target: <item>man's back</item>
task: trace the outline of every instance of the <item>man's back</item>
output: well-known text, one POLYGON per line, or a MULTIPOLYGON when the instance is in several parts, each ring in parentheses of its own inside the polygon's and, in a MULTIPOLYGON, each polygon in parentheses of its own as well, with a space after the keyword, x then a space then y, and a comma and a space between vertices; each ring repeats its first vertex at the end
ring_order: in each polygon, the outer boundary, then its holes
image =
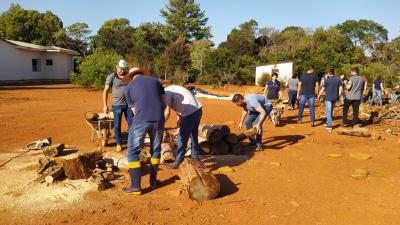
POLYGON ((331 76, 326 79, 324 85, 324 86, 326 94, 326 100, 329 101, 337 101, 339 97, 339 89, 341 85, 341 81, 337 78, 333 76, 331 76))
POLYGON ((249 111, 254 112, 258 111, 255 109, 258 108, 260 106, 264 107, 265 106, 272 103, 265 97, 265 96, 257 94, 248 94, 244 96, 244 97, 246 101, 246 109, 249 111))
POLYGON ((350 77, 349 82, 351 85, 347 97, 347 99, 352 100, 361 100, 364 87, 364 81, 362 77, 358 75, 353 75, 355 76, 350 77))
POLYGON ((318 76, 313 73, 306 73, 301 76, 300 81, 302 86, 301 95, 315 95, 315 89, 316 83, 318 80, 318 76))
POLYGON ((170 107, 183 117, 187 116, 196 111, 202 107, 202 105, 198 100, 189 90, 184 87, 175 85, 173 85, 166 88, 165 89, 165 93, 168 106, 170 107))

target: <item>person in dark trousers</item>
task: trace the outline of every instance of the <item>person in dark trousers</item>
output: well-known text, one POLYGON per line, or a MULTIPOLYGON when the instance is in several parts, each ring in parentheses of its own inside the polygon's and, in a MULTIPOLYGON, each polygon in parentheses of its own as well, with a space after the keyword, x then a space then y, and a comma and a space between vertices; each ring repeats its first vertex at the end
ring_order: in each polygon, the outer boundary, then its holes
POLYGON ((232 99, 233 103, 242 108, 242 114, 240 122, 238 128, 241 129, 243 125, 244 119, 246 118, 245 124, 247 130, 253 128, 253 123, 256 122, 255 128, 257 129, 256 140, 252 136, 250 139, 251 144, 256 146, 256 151, 263 151, 262 144, 262 138, 263 130, 262 126, 267 117, 271 112, 273 108, 272 106, 272 102, 262 95, 254 94, 249 94, 244 96, 240 94, 235 94, 232 99))
POLYGON ((288 79, 288 99, 289 97, 288 104, 288 110, 291 110, 295 108, 296 99, 297 95, 298 82, 299 82, 297 73, 294 73, 291 78, 288 79))
POLYGON ((359 108, 364 89, 364 84, 365 84, 363 79, 359 74, 359 69, 356 67, 351 69, 351 76, 346 86, 348 91, 346 98, 344 102, 343 111, 343 125, 346 126, 350 125, 348 121, 348 111, 351 105, 353 110, 353 115, 352 126, 356 126, 358 121, 359 112, 359 108))
POLYGON ((378 77, 374 82, 372 87, 373 93, 372 97, 370 101, 370 106, 372 106, 376 97, 378 97, 379 101, 379 106, 383 106, 382 99, 384 89, 383 86, 383 82, 381 78, 382 77, 378 77))
POLYGON ((277 80, 278 76, 278 74, 277 73, 273 73, 271 79, 272 77, 271 81, 268 81, 264 90, 264 96, 265 96, 270 100, 279 100, 282 98, 282 94, 280 90, 281 86, 281 83, 277 80))
POLYGON ((307 101, 308 103, 310 113, 311 127, 314 127, 315 113, 314 109, 315 101, 315 96, 316 92, 319 88, 318 81, 318 77, 314 72, 314 68, 313 66, 309 66, 306 74, 304 74, 300 77, 298 85, 297 98, 299 100, 298 121, 299 124, 302 123, 302 119, 304 108, 307 101))
POLYGON ((141 173, 140 152, 144 146, 144 140, 147 133, 150 137, 151 154, 150 167, 150 187, 155 188, 157 185, 157 172, 160 161, 161 151, 162 136, 164 128, 164 111, 166 107, 165 91, 159 80, 152 76, 150 74, 146 69, 134 68, 129 74, 132 79, 128 84, 125 91, 126 99, 129 107, 134 113, 132 124, 129 130, 127 153, 128 164, 131 183, 130 187, 126 187, 121 190, 125 193, 138 195, 141 194, 141 173))
POLYGON ((345 76, 346 75, 340 75, 340 79, 342 88, 341 96, 343 100, 344 101, 346 97, 346 86, 348 82, 348 81, 345 76))
POLYGON ((199 160, 198 141, 198 131, 202 115, 202 108, 203 106, 200 102, 189 90, 181 86, 173 85, 166 88, 165 89, 166 100, 167 106, 164 113, 165 117, 165 120, 168 120, 170 113, 170 109, 174 110, 177 114, 177 126, 178 128, 174 136, 178 138, 178 150, 176 155, 176 159, 174 163, 168 165, 168 168, 173 169, 177 169, 184 159, 189 138, 190 138, 191 142, 191 155, 192 159, 199 160))
POLYGON ((116 142, 117 146, 116 150, 117 152, 122 151, 121 125, 122 116, 124 115, 129 128, 131 125, 133 114, 131 110, 128 110, 128 105, 127 105, 124 93, 126 87, 126 83, 124 82, 124 78, 128 71, 128 65, 125 60, 120 60, 116 67, 116 71, 111 74, 107 77, 105 86, 103 92, 103 109, 104 113, 108 113, 109 110, 107 102, 108 98, 108 94, 111 87, 112 93, 112 110, 114 117, 114 129, 116 142))
POLYGON ((328 75, 324 82, 324 86, 321 89, 318 97, 319 99, 324 92, 325 94, 325 106, 327 118, 327 120, 325 124, 328 131, 329 132, 333 131, 332 130, 332 123, 333 111, 335 104, 339 99, 342 91, 342 87, 340 79, 334 77, 334 69, 330 69, 328 73, 328 75))

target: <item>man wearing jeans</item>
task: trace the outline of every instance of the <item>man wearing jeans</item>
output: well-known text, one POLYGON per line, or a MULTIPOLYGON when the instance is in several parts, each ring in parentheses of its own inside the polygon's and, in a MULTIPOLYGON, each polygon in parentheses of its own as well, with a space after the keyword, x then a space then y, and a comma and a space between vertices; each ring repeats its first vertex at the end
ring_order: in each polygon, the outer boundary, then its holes
POLYGON ((364 81, 362 77, 358 75, 360 70, 356 67, 351 70, 351 76, 346 86, 348 93, 344 102, 343 111, 343 123, 344 127, 349 125, 348 118, 348 111, 350 107, 351 105, 353 110, 353 115, 352 126, 354 126, 358 123, 359 108, 364 89, 364 81))
POLYGON ((124 93, 125 88, 126 84, 123 80, 128 71, 128 65, 125 60, 120 60, 116 68, 116 72, 114 72, 107 77, 105 86, 103 92, 103 109, 104 113, 108 113, 109 109, 107 103, 109 90, 111 86, 112 92, 112 110, 114 117, 114 128, 115 136, 117 147, 116 151, 122 151, 121 125, 122 115, 124 114, 126 120, 128 124, 128 127, 130 127, 133 115, 132 111, 128 109, 124 93))
POLYGON ((246 123, 245 121, 247 131, 253 127, 254 120, 256 123, 255 127, 257 130, 256 140, 252 136, 250 139, 251 144, 256 144, 256 151, 262 151, 262 135, 263 131, 262 126, 265 120, 272 110, 272 102, 266 98, 266 96, 255 94, 249 94, 244 96, 240 94, 235 94, 232 99, 235 104, 243 109, 241 119, 239 125, 239 129, 241 129, 245 118, 246 118, 246 123))
POLYGON ((149 134, 150 138, 151 153, 150 178, 150 186, 154 188, 157 182, 156 178, 161 155, 161 150, 162 134, 164 127, 164 112, 166 105, 164 88, 158 80, 154 77, 149 75, 145 76, 142 74, 150 74, 145 70, 137 68, 128 73, 134 78, 128 83, 125 92, 126 99, 130 109, 133 110, 135 116, 133 118, 131 127, 129 131, 127 153, 129 172, 131 180, 131 186, 123 188, 122 191, 129 194, 141 194, 141 173, 140 152, 144 145, 144 140, 147 133, 149 134))
POLYGON ((174 169, 178 168, 181 163, 184 159, 186 151, 188 139, 190 138, 191 142, 191 156, 194 160, 199 158, 198 145, 198 130, 200 122, 202 115, 202 105, 199 101, 189 90, 181 86, 173 85, 165 88, 165 94, 166 98, 167 106, 165 110, 165 121, 169 118, 171 108, 177 113, 177 131, 174 135, 174 137, 178 137, 178 149, 175 162, 168 165, 169 168, 174 169))
POLYGON ((373 93, 372 97, 370 101, 370 106, 372 106, 376 97, 378 97, 379 101, 379 106, 381 106, 383 105, 382 101, 383 91, 383 82, 381 78, 379 76, 374 82, 372 87, 373 93))
POLYGON ((304 74, 300 77, 298 85, 297 98, 299 101, 298 119, 298 123, 301 124, 302 122, 302 118, 305 105, 308 100, 309 111, 310 109, 310 115, 311 127, 314 127, 315 114, 314 109, 315 90, 319 90, 318 83, 318 79, 317 75, 314 74, 314 68, 313 66, 309 66, 306 74, 304 74))
POLYGON ((327 118, 326 124, 325 124, 328 131, 329 132, 333 131, 332 130, 332 123, 333 109, 335 104, 339 99, 339 97, 342 91, 341 81, 337 78, 334 77, 334 70, 330 68, 327 79, 324 82, 324 86, 322 87, 320 92, 318 98, 325 92, 326 96, 325 97, 325 106, 327 118))

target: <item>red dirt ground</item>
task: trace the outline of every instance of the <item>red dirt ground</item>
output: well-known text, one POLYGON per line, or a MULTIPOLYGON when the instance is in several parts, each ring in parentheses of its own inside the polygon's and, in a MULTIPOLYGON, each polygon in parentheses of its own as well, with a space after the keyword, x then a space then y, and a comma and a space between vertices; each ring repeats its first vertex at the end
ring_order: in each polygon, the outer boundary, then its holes
MULTIPOLYGON (((282 224, 326 225, 335 224, 389 224, 398 225, 400 220, 400 145, 398 136, 383 134, 383 140, 376 140, 338 135, 334 132, 328 134, 319 120, 317 127, 311 128, 306 115, 303 125, 296 124, 296 111, 285 111, 282 127, 274 127, 268 120, 264 127, 265 133, 263 139, 267 150, 257 153, 250 152, 246 155, 218 157, 212 168, 228 165, 234 168, 236 172, 217 175, 222 185, 221 195, 212 201, 197 202, 190 200, 184 192, 178 196, 171 195, 171 191, 180 189, 176 171, 164 169, 160 171, 159 176, 162 186, 141 196, 126 196, 119 189, 130 182, 119 182, 115 188, 101 192, 91 190, 75 201, 62 203, 44 210, 34 210, 40 205, 30 202, 24 207, 17 207, 4 197, 11 194, 0 191, 1 208, 0 213, 0 224, 282 224), (366 179, 356 180, 351 177, 353 171, 360 168, 369 170, 370 174, 366 179), (355 153, 367 153, 372 155, 371 159, 365 160, 349 157, 355 153), (340 158, 327 157, 331 153, 339 153, 344 156, 340 158)), ((76 146, 82 151, 93 149, 97 144, 90 141, 90 131, 84 120, 84 112, 89 111, 99 112, 102 108, 100 92, 89 91, 70 85, 44 85, 23 87, 0 87, 0 155, 7 156, 21 150, 22 146, 28 142, 51 136, 54 141, 76 146)), ((204 99, 199 100, 205 104, 202 123, 209 124, 228 124, 234 132, 238 132, 237 123, 240 118, 240 109, 228 101, 204 99)), ((254 87, 230 87, 223 89, 218 89, 201 86, 214 93, 230 94, 236 91, 244 93, 256 92, 260 88, 254 87)), ((13 168, 8 164, 0 169, 3 178, 0 185, 0 189, 13 188, 4 175, 13 168)), ((19 174, 27 170, 35 171, 33 167, 15 171, 16 176, 11 179, 19 179, 19 174)), ((148 175, 145 175, 142 185, 145 189, 148 185, 148 175)), ((23 193, 12 195, 16 202, 23 193)), ((22 162, 25 156, 21 156, 14 163, 22 162)), ((167 126, 173 125, 173 121, 169 120, 167 126)), ((4 161, 2 156, 0 162, 4 161)))

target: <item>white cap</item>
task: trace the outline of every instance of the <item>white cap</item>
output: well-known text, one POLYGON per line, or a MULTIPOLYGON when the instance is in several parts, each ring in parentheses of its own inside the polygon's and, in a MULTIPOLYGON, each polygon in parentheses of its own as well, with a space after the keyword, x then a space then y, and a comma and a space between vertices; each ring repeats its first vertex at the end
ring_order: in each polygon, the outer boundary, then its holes
POLYGON ((117 65, 117 67, 122 68, 128 68, 128 63, 124 60, 120 60, 117 65))

